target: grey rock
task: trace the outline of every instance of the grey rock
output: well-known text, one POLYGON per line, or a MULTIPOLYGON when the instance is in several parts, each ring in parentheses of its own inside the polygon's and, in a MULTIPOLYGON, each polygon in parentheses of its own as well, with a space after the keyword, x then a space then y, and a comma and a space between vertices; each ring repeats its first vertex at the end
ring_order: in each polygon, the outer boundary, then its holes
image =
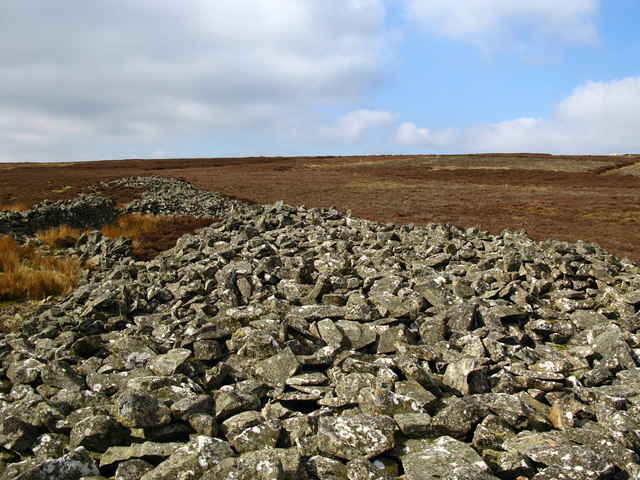
POLYGON ((57 459, 49 460, 44 461, 20 474, 17 478, 20 480, 49 480, 53 478, 57 480, 78 480, 84 477, 100 474, 94 461, 88 453, 83 447, 79 447, 71 452, 57 459))
MULTIPOLYGON (((480 456, 467 444, 447 436, 432 440, 413 440, 409 442, 405 452, 400 456, 407 480, 433 480, 443 478, 453 478, 457 475, 462 475, 470 471, 485 474, 489 473, 490 469, 480 456)), ((469 477, 473 478, 483 478, 481 477, 469 477)))
POLYGON ((336 460, 323 456, 318 455, 311 457, 308 461, 308 469, 314 476, 320 480, 349 480, 347 467, 342 463, 336 460))
POLYGON ((166 458, 183 445, 181 443, 171 442, 163 443, 145 442, 143 443, 135 443, 128 446, 115 446, 111 447, 101 456, 100 463, 100 467, 111 465, 134 459, 166 458))
POLYGON ((285 348, 283 351, 258 363, 254 369, 255 375, 273 385, 284 385, 289 378, 296 374, 300 366, 296 357, 289 348, 285 348))
POLYGON ((71 447, 75 447, 82 446, 91 451, 104 452, 110 447, 116 445, 126 445, 129 441, 130 434, 129 430, 118 423, 114 418, 109 415, 95 415, 84 419, 73 426, 70 436, 70 443, 71 447))
POLYGON ((231 445, 235 448, 235 450, 241 453, 257 450, 261 448, 274 448, 278 442, 282 431, 282 422, 278 419, 272 419, 241 430, 233 430, 227 433, 227 439, 231 445))
POLYGON ((358 405, 363 413, 369 415, 375 415, 380 414, 394 416, 399 414, 418 413, 425 413, 424 404, 410 397, 396 393, 386 389, 369 387, 361 390, 358 396, 358 405))
POLYGON ((14 416, 9 416, 4 419, 0 425, 0 445, 7 449, 16 451, 20 453, 26 453, 32 446, 38 435, 38 430, 32 425, 14 416))
POLYGON ((116 469, 115 474, 115 480, 136 480, 142 477, 146 473, 150 471, 154 468, 153 464, 140 459, 132 459, 120 463, 116 469))
POLYGON ((43 459, 58 458, 64 455, 65 447, 68 442, 68 438, 66 435, 53 433, 47 433, 39 436, 35 441, 31 448, 36 457, 43 458, 43 459))
POLYGON ((73 367, 66 362, 62 361, 53 361, 43 368, 40 373, 43 383, 50 386, 62 389, 75 390, 81 390, 86 388, 85 380, 79 375, 76 372, 73 367))
POLYGON ((382 469, 378 468, 375 464, 365 459, 357 459, 350 461, 347 465, 347 476, 349 480, 392 480, 394 477, 388 474, 382 469))
POLYGON ((260 408, 261 404, 259 397, 254 393, 241 391, 220 391, 215 398, 215 416, 219 419, 224 419, 236 413, 246 410, 257 410, 260 408))
POLYGON ((198 436, 190 442, 174 451, 174 453, 155 468, 142 476, 140 480, 168 480, 172 479, 183 480, 201 477, 204 473, 213 468, 226 458, 233 456, 233 452, 230 447, 229 444, 219 439, 202 436, 198 436))
POLYGON ((480 359, 473 357, 464 356, 455 363, 450 363, 446 370, 442 381, 460 395, 466 395, 489 392, 489 387, 486 372, 486 367, 480 359))
POLYGON ((187 361, 193 354, 189 349, 173 349, 165 354, 153 357, 149 360, 148 367, 157 375, 170 375, 181 372, 184 368, 187 361))
POLYGON ((223 460, 201 477, 201 480, 214 480, 223 479, 246 480, 285 480, 284 471, 280 462, 266 455, 262 458, 227 458, 223 460))
POLYGON ((24 360, 13 362, 7 370, 6 375, 9 378, 13 384, 30 384, 36 382, 40 376, 40 372, 44 366, 40 361, 32 358, 28 358, 24 360))
POLYGON ((136 428, 152 427, 156 427, 168 424, 171 420, 171 413, 169 409, 156 398, 150 395, 144 393, 131 391, 125 391, 118 397, 117 406, 116 419, 124 426, 136 428))
POLYGON ((391 417, 384 415, 345 415, 336 417, 321 417, 318 424, 318 445, 321 451, 345 459, 351 460, 361 457, 373 457, 393 448, 394 444, 394 432, 397 426, 391 417))
POLYGON ((490 411, 487 405, 475 396, 469 396, 456 399, 449 405, 442 409, 432 418, 431 429, 435 434, 446 435, 456 438, 464 438, 471 434, 478 423, 488 415, 490 411))

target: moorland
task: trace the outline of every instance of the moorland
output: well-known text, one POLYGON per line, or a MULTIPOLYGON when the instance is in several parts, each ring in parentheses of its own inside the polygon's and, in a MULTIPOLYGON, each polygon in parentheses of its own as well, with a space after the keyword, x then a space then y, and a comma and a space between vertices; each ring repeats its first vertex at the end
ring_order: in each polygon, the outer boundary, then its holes
MULTIPOLYGON (((124 177, 158 175, 186 180, 201 188, 219 192, 228 197, 260 203, 284 202, 311 206, 335 206, 340 210, 351 210, 353 215, 381 222, 412 223, 420 225, 432 222, 476 227, 494 234, 506 229, 516 230, 525 229, 534 240, 553 238, 573 242, 579 240, 595 242, 616 255, 640 261, 640 155, 610 156, 556 156, 545 154, 484 154, 480 155, 403 155, 328 157, 262 157, 240 158, 138 159, 65 163, 0 163, 0 203, 3 207, 19 205, 30 206, 45 199, 56 200, 72 198, 95 191, 96 183, 124 177)), ((139 196, 141 191, 128 187, 97 189, 122 204, 139 196)))

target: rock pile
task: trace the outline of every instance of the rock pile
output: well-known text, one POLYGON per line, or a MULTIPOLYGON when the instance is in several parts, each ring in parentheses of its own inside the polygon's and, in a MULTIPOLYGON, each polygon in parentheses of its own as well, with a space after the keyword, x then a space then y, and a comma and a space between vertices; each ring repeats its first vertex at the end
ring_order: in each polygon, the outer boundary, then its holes
MULTIPOLYGON (((78 478, 169 479, 473 480, 506 479, 640 479, 640 371, 638 367, 640 278, 637 266, 586 243, 534 242, 522 233, 505 232, 498 236, 448 225, 406 226, 368 222, 331 209, 297 207, 283 204, 238 206, 221 201, 214 216, 225 210, 224 220, 180 240, 175 248, 146 263, 133 260, 127 241, 106 239, 94 234, 81 238, 76 250, 102 262, 71 295, 56 305, 46 305, 24 322, 23 329, 0 339, 0 477, 10 479, 78 478)), ((161 194, 156 193, 157 211, 165 209, 161 194)))
POLYGON ((56 202, 45 201, 24 212, 18 212, 0 211, 0 234, 12 233, 16 236, 32 236, 38 231, 65 224, 78 228, 96 228, 115 220, 118 213, 112 200, 98 195, 87 195, 74 200, 64 200, 56 202))
POLYGON ((231 216, 247 207, 243 202, 228 199, 217 193, 200 189, 187 182, 159 176, 151 176, 149 177, 132 177, 103 183, 102 186, 115 187, 124 185, 130 187, 145 188, 141 199, 135 200, 125 207, 125 211, 130 213, 137 212, 169 216, 191 216, 201 218, 212 218, 222 216, 231 216))

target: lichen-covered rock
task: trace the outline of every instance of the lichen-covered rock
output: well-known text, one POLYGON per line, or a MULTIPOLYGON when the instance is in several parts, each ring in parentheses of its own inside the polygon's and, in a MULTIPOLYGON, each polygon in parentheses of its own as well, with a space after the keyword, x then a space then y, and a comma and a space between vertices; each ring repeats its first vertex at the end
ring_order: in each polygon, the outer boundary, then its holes
MULTIPOLYGON (((135 260, 130 239, 109 239, 100 232, 85 234, 66 252, 94 265, 65 299, 43 304, 20 320, 20 329, 0 337, 0 477, 13 478, 59 460, 73 445, 87 446, 105 474, 124 478, 194 478, 239 473, 257 476, 253 468, 264 464, 263 476, 287 480, 434 477, 452 480, 503 478, 638 478, 640 355, 640 271, 634 263, 611 256, 594 244, 555 241, 535 242, 521 232, 489 233, 446 225, 382 225, 328 209, 278 204, 256 205, 227 199, 179 180, 139 177, 112 182, 148 190, 123 210, 211 218, 213 224, 178 240, 175 247, 148 262, 135 260)), ((49 202, 20 217, 13 232, 19 239, 31 229, 66 218, 69 205, 49 202)), ((93 207, 98 221, 108 202, 81 199, 70 218, 81 219, 93 207)))
POLYGON ((116 469, 115 474, 115 480, 138 480, 146 473, 154 469, 154 465, 148 462, 140 459, 132 459, 120 463, 116 469))
POLYGON ((257 364, 254 370, 255 375, 259 378, 273 385, 284 385, 288 379, 294 375, 299 370, 299 364, 297 359, 290 349, 286 348, 281 352, 268 358, 257 364))
POLYGON ((70 446, 75 447, 82 446, 91 451, 104 452, 111 446, 128 444, 130 435, 129 430, 121 425, 111 415, 95 415, 84 419, 73 426, 70 435, 70 446))
POLYGON ((149 359, 148 365, 155 375, 170 375, 181 372, 184 368, 189 357, 194 354, 188 349, 178 348, 180 349, 173 349, 165 354, 156 356, 149 359))
POLYGON ((324 452, 340 458, 351 460, 361 457, 373 457, 393 448, 396 425, 392 418, 386 415, 344 415, 336 417, 321 417, 318 424, 318 447, 324 452))
POLYGON ((100 467, 107 466, 134 459, 157 458, 163 459, 168 457, 183 445, 181 443, 171 442, 161 443, 145 442, 143 443, 135 443, 128 446, 115 446, 111 447, 101 456, 100 463, 100 467))
POLYGON ((213 468, 224 459, 232 456, 233 452, 230 447, 229 444, 219 439, 203 436, 199 436, 187 444, 175 450, 173 454, 161 463, 155 468, 142 476, 140 480, 188 480, 200 478, 204 473, 213 468))
POLYGON ((21 361, 16 361, 11 364, 7 370, 6 375, 13 384, 30 384, 35 382, 40 377, 40 373, 45 364, 33 358, 28 358, 21 361))
POLYGON ((230 431, 227 435, 227 439, 232 446, 240 453, 252 451, 262 448, 271 448, 275 447, 282 431, 282 422, 278 419, 272 419, 243 429, 230 431))
POLYGON ((156 398, 148 394, 132 391, 125 391, 118 397, 117 406, 116 419, 124 426, 135 428, 154 427, 158 427, 168 424, 171 420, 171 413, 169 409, 156 398))
POLYGON ((200 480, 214 480, 223 479, 246 480, 285 480, 284 470, 278 460, 265 455, 263 458, 226 458, 202 476, 200 480))
POLYGON ((82 446, 67 454, 57 459, 46 460, 36 465, 21 473, 17 478, 19 480, 48 480, 52 479, 61 480, 76 480, 93 475, 98 475, 99 471, 94 461, 88 453, 82 446))
MULTIPOLYGON (((477 474, 486 474, 490 472, 489 467, 477 453, 467 444, 447 436, 444 436, 434 440, 409 440, 400 456, 407 480, 432 480, 444 478, 452 478, 456 475, 466 475, 469 470, 477 474)), ((473 479, 482 477, 469 477, 473 479)))

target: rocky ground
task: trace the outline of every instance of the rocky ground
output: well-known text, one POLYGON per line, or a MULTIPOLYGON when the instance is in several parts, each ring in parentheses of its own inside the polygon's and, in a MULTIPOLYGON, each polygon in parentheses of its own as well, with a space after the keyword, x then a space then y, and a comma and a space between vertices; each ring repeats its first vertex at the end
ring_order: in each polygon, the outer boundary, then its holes
POLYGON ((175 180, 135 178, 122 183, 151 187, 146 195, 127 209, 222 218, 148 263, 134 260, 129 241, 85 234, 71 250, 97 265, 70 296, 56 304, 43 305, 23 322, 22 329, 0 338, 0 477, 8 479, 236 479, 405 480, 574 479, 638 479, 640 443, 640 314, 640 278, 637 264, 614 257, 592 243, 535 242, 519 231, 493 236, 480 231, 433 224, 420 227, 373 223, 333 209, 308 208, 284 204, 252 205, 230 200, 175 180))

